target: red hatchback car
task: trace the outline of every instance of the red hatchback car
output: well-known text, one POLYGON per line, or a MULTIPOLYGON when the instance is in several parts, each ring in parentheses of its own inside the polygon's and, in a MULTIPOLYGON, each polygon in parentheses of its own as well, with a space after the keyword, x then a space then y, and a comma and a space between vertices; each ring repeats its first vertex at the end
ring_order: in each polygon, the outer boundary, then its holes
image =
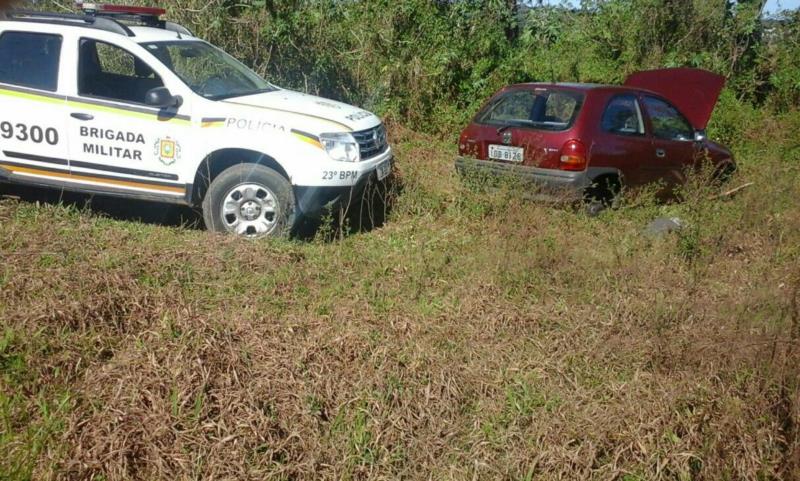
POLYGON ((729 174, 737 167, 731 152, 723 146, 707 140, 705 130, 725 82, 725 78, 706 71, 694 69, 669 69, 635 73, 621 86, 582 84, 522 84, 506 87, 491 98, 460 136, 457 169, 462 173, 471 169, 495 174, 509 174, 539 186, 537 197, 590 201, 590 209, 600 209, 614 198, 622 186, 633 187, 657 181, 673 184, 684 182, 686 169, 699 167, 705 161, 711 162, 719 174, 729 174))

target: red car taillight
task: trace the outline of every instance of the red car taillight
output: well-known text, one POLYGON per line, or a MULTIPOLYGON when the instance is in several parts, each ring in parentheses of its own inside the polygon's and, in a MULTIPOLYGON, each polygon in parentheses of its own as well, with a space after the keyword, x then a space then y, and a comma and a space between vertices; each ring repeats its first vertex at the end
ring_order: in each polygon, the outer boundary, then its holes
POLYGON ((587 150, 585 146, 582 142, 573 139, 565 143, 560 152, 560 162, 559 167, 561 170, 572 171, 582 171, 586 169, 587 165, 587 150))

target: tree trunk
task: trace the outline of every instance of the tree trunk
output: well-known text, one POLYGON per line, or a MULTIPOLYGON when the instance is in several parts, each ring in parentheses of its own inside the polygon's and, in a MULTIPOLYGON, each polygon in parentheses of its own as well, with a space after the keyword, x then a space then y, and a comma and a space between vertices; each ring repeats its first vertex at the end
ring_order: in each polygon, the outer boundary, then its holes
POLYGON ((518 36, 519 32, 518 21, 518 4, 517 0, 506 0, 507 9, 509 13, 509 22, 506 28, 506 35, 507 39, 511 41, 515 40, 518 36))

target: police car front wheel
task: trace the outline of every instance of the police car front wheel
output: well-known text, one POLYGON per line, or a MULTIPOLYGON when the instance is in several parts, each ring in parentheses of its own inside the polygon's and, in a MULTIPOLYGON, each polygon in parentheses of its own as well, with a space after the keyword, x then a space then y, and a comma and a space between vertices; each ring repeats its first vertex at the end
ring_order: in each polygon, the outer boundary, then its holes
POLYGON ((211 231, 232 233, 244 237, 253 238, 271 236, 278 237, 288 235, 294 222, 294 199, 291 186, 285 178, 272 169, 256 164, 241 164, 225 170, 211 182, 203 202, 203 214, 206 225, 211 231))

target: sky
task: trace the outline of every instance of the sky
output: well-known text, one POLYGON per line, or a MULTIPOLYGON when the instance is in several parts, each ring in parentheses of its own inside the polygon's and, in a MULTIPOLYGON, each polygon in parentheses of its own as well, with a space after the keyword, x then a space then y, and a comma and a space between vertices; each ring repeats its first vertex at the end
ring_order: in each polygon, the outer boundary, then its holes
MULTIPOLYGON (((781 10, 794 9, 800 8, 800 0, 769 0, 767 4, 767 12, 771 14, 781 10)), ((545 0, 545 3, 553 4, 557 4, 561 3, 561 0, 545 0)), ((576 1, 575 4, 580 3, 576 1)))
POLYGON ((800 7, 800 0, 769 0, 767 6, 767 11, 770 13, 774 13, 779 10, 788 9, 795 9, 800 7))

